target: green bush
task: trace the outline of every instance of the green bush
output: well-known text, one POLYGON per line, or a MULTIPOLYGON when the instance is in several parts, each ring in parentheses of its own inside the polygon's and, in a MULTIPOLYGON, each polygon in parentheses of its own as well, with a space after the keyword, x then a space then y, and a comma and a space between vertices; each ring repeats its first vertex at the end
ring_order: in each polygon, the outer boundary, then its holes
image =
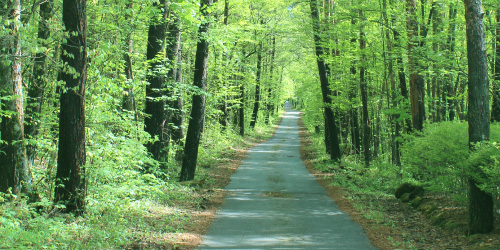
POLYGON ((429 185, 429 189, 435 191, 453 193, 462 195, 466 190, 466 178, 470 175, 476 178, 482 183, 482 188, 491 192, 495 192, 500 183, 500 152, 497 143, 500 139, 500 124, 491 124, 490 141, 476 145, 476 149, 471 152, 468 146, 468 124, 459 122, 442 122, 427 125, 422 134, 407 137, 401 148, 402 154, 403 172, 410 175, 419 182, 429 185), (478 169, 482 169, 482 173, 478 172, 478 169))
POLYGON ((477 144, 471 154, 468 173, 480 183, 480 188, 483 190, 493 194, 498 194, 499 189, 500 185, 500 145, 496 142, 492 142, 490 141, 477 144))
POLYGON ((449 192, 461 190, 465 188, 463 178, 465 173, 464 169, 468 163, 469 152, 468 147, 468 131, 466 123, 454 122, 441 122, 443 123, 427 124, 422 134, 407 136, 405 141, 401 147, 402 155, 403 174, 408 174, 419 182, 429 185, 430 190, 449 192))

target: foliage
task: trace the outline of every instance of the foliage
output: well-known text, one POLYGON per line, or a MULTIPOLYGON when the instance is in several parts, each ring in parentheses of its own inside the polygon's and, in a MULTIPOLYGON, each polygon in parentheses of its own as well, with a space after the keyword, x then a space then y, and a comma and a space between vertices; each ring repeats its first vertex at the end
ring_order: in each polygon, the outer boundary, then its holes
POLYGON ((411 136, 406 136, 406 140, 402 147, 402 154, 403 174, 407 174, 418 181, 429 185, 431 190, 447 192, 457 192, 464 191, 465 185, 465 167, 467 166, 469 154, 467 124, 459 122, 441 122, 443 123, 428 124, 425 128, 422 134, 418 134, 411 136))
POLYGON ((469 164, 470 169, 474 169, 477 171, 468 171, 469 174, 480 183, 480 188, 485 191, 491 194, 498 196, 499 192, 500 180, 500 146, 496 140, 492 142, 483 142, 475 145, 474 149, 471 153, 469 164), (481 169, 478 173, 477 169, 481 169))

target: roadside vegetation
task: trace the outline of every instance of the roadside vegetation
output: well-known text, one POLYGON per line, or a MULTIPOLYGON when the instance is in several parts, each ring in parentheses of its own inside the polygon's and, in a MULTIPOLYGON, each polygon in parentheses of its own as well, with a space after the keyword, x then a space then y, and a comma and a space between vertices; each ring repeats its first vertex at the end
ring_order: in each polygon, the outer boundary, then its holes
POLYGON ((500 249, 500 232, 498 228, 488 234, 468 235, 466 188, 467 167, 472 164, 480 164, 486 174, 481 177, 485 188, 495 194, 495 206, 499 206, 500 200, 495 190, 498 185, 498 174, 491 170, 498 168, 500 152, 495 142, 500 140, 500 125, 492 124, 491 144, 481 145, 477 151, 469 152, 467 144, 467 124, 458 122, 444 122, 427 126, 422 135, 405 136, 402 149, 403 154, 401 167, 389 163, 382 157, 375 159, 369 167, 363 167, 363 156, 353 154, 345 156, 340 163, 332 161, 324 152, 323 135, 314 131, 314 126, 307 126, 302 137, 304 159, 314 173, 338 193, 333 199, 360 224, 364 227, 373 243, 381 249, 500 249), (416 187, 422 187, 424 191, 410 195, 414 189, 409 189, 407 196, 398 199, 394 196, 403 183, 416 187))
MULTIPOLYGON (((142 171, 143 164, 156 164, 146 156, 145 148, 134 140, 125 137, 115 138, 116 144, 101 136, 92 137, 93 146, 88 153, 92 157, 88 176, 89 184, 86 212, 81 216, 61 213, 61 208, 54 205, 50 197, 50 186, 46 180, 54 178, 49 163, 35 169, 34 175, 41 198, 41 202, 27 203, 27 197, 4 193, 0 198, 0 249, 184 249, 192 247, 199 243, 203 229, 207 228, 214 211, 207 211, 212 205, 213 196, 222 196, 220 189, 224 187, 229 177, 248 148, 270 137, 276 126, 258 123, 254 131, 249 131, 247 137, 236 136, 234 131, 218 131, 209 125, 200 146, 199 166, 196 180, 189 182, 177 182, 180 165, 176 160, 169 163, 169 171, 164 173, 153 167, 149 174, 142 171), (103 153, 91 149, 105 150, 103 153)), ((273 116, 271 125, 279 122, 279 116, 273 116)), ((110 133, 108 129, 101 133, 110 133)))

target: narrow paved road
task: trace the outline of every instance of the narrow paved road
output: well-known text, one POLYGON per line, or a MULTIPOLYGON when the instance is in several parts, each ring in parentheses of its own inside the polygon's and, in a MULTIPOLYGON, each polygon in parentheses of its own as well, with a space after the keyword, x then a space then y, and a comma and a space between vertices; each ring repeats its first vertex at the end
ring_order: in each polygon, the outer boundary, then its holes
POLYGON ((307 171, 300 157, 300 142, 297 123, 300 113, 292 111, 288 105, 282 122, 273 137, 266 142, 258 145, 251 149, 235 174, 231 177, 231 182, 226 188, 228 194, 222 209, 218 212, 208 232, 199 248, 204 249, 342 249, 363 250, 376 249, 370 242, 360 226, 353 221, 347 214, 343 213, 329 197, 324 189, 316 182, 314 177, 307 171))

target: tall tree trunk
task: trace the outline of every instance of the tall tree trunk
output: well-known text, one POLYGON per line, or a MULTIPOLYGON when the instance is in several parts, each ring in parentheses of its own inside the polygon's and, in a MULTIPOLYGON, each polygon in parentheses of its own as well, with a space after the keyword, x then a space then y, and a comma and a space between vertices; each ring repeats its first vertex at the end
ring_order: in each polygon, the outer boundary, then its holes
POLYGON ((340 160, 341 158, 340 146, 339 142, 337 126, 335 122, 335 114, 330 105, 332 104, 330 93, 327 70, 323 57, 324 55, 324 51, 321 45, 320 27, 317 0, 310 0, 310 4, 311 14, 314 36, 316 57, 320 79, 324 109, 325 121, 325 142, 327 150, 332 160, 340 160))
MULTIPOLYGON (((199 144, 205 113, 205 93, 198 93, 193 95, 192 110, 187 133, 181 172, 180 175, 180 181, 188 181, 194 179, 195 175, 199 144)), ((206 91, 207 77, 207 71, 209 51, 209 44, 207 37, 210 26, 210 13, 207 9, 211 7, 212 3, 212 0, 201 0, 200 10, 206 21, 200 25, 198 33, 198 39, 194 72, 194 85, 204 92, 206 91)))
MULTIPOLYGON (((182 83, 182 54, 181 31, 181 24, 180 20, 178 16, 176 16, 175 19, 169 28, 169 34, 171 41, 169 45, 174 51, 171 52, 173 67, 169 73, 169 77, 171 81, 175 82, 175 85, 180 86, 182 83)), ((174 110, 170 116, 170 122, 172 126, 169 133, 171 138, 175 143, 179 144, 184 136, 182 128, 184 118, 183 103, 183 99, 182 88, 174 88, 177 92, 173 93, 173 100, 169 101, 169 106, 174 110)))
POLYGON ((31 192, 32 181, 30 169, 26 157, 26 148, 24 142, 24 111, 21 60, 21 48, 19 28, 20 27, 21 5, 20 0, 15 0, 7 2, 6 6, 0 6, 1 16, 6 16, 10 22, 8 30, 6 30, 7 36, 0 38, 0 49, 2 52, 0 64, 0 89, 2 96, 11 96, 11 98, 4 100, 2 109, 11 112, 10 116, 3 116, 1 123, 1 139, 3 142, 0 146, 0 180, 0 192, 8 192, 17 193, 24 192, 30 194, 31 192))
POLYGON ((245 136, 245 89, 244 82, 242 81, 240 81, 240 103, 238 115, 239 115, 239 132, 240 136, 245 136))
POLYGON ((178 143, 182 137, 182 128, 173 122, 179 123, 179 119, 182 126, 182 110, 176 108, 179 104, 179 98, 181 101, 180 105, 182 106, 182 96, 175 92, 179 88, 179 82, 177 82, 177 74, 179 74, 180 58, 179 56, 181 43, 181 37, 180 20, 177 14, 171 11, 169 15, 170 21, 168 25, 168 35, 166 35, 165 55, 168 69, 166 82, 167 84, 164 91, 165 96, 169 101, 165 102, 168 104, 167 111, 165 113, 165 124, 163 129, 165 141, 165 146, 162 150, 162 157, 164 161, 168 162, 169 150, 168 145, 171 139, 177 143, 178 143))
MULTIPOLYGON (((147 55, 147 59, 149 63, 148 75, 147 76, 146 94, 145 114, 147 115, 145 119, 145 131, 150 134, 152 140, 146 144, 149 153, 151 153, 154 159, 161 161, 163 157, 162 151, 169 143, 169 139, 166 135, 166 123, 164 89, 165 73, 161 72, 164 65, 163 58, 163 51, 165 48, 167 9, 168 6, 164 0, 160 0, 159 4, 155 3, 153 5, 158 12, 161 14, 159 19, 157 14, 151 21, 148 32, 147 55)), ((163 163, 161 167, 165 167, 163 163)))
MULTIPOLYGON (((449 9, 449 26, 447 42, 448 55, 447 56, 448 62, 448 66, 451 70, 453 63, 450 62, 453 60, 455 48, 456 26, 457 7, 451 2, 449 9)), ((452 122, 455 118, 455 102, 453 98, 456 94, 456 92, 453 84, 454 80, 454 77, 452 73, 449 73, 447 79, 446 94, 448 114, 448 119, 452 122)))
MULTIPOLYGON (((393 49, 390 30, 388 27, 391 27, 387 13, 387 0, 383 0, 383 11, 382 13, 384 21, 385 26, 387 27, 385 31, 385 38, 387 45, 387 55, 386 57, 388 61, 387 65, 388 71, 388 76, 390 83, 391 92, 390 97, 392 104, 392 108, 398 108, 398 103, 397 99, 398 95, 398 90, 396 86, 396 82, 394 70, 393 49)), ((400 135, 401 126, 399 120, 400 114, 394 114, 390 116, 391 120, 391 139, 392 163, 398 166, 401 166, 400 153, 400 144, 398 139, 400 135)))
MULTIPOLYGON (((432 122, 441 122, 441 105, 439 97, 441 96, 440 94, 441 88, 440 75, 438 63, 434 60, 432 63, 432 69, 433 73, 431 79, 431 101, 430 106, 431 106, 430 110, 432 117, 432 122)), ((437 12, 434 16, 432 25, 433 29, 433 34, 436 36, 443 31, 441 27, 442 23, 440 12, 438 11, 443 8, 437 8, 437 12)), ((441 46, 440 47, 441 42, 437 40, 432 40, 432 49, 435 54, 437 54, 440 52, 441 46)))
POLYGON ((366 45, 364 29, 364 18, 362 10, 359 10, 360 24, 360 37, 359 41, 361 53, 360 64, 360 88, 362 104, 363 134, 363 143, 364 157, 366 166, 370 166, 370 160, 371 156, 370 151, 370 126, 368 110, 368 104, 367 83, 365 77, 366 54, 365 53, 366 45))
POLYGON ((263 47, 262 40, 259 44, 259 47, 257 53, 257 65, 256 80, 255 97, 253 110, 252 114, 252 118, 250 123, 250 127, 253 128, 255 127, 258 117, 259 106, 260 102, 260 88, 261 84, 262 66, 262 53, 263 47))
MULTIPOLYGON (((222 102, 219 106, 219 110, 221 111, 221 115, 219 119, 219 122, 223 128, 224 130, 228 125, 228 120, 229 116, 228 109, 228 104, 227 99, 228 97, 226 88, 224 87, 223 94, 223 98, 222 102)), ((228 24, 229 18, 229 2, 230 1, 226 0, 224 2, 224 17, 223 21, 225 26, 229 25, 228 24)), ((229 69, 228 57, 227 53, 223 53, 223 61, 226 61, 226 67, 228 67, 229 69)), ((223 85, 227 84, 227 80, 226 76, 223 76, 222 81, 223 85)))
POLYGON ((60 79, 65 82, 65 88, 60 97, 59 139, 58 162, 56 177, 56 185, 54 197, 54 201, 65 204, 65 212, 73 212, 77 214, 83 213, 84 209, 86 191, 85 178, 85 163, 86 159, 85 146, 85 87, 87 75, 87 52, 86 35, 87 27, 86 4, 86 0, 63 0, 63 23, 69 36, 66 43, 62 45, 62 59, 65 65, 72 68, 75 72, 74 73, 65 68, 60 74, 60 79))
POLYGON ((134 94, 133 87, 127 85, 132 83, 133 79, 132 57, 133 51, 133 29, 134 31, 133 23, 133 19, 132 12, 133 4, 132 0, 130 0, 126 6, 127 11, 125 15, 125 19, 128 20, 128 24, 125 28, 126 32, 125 47, 126 52, 124 54, 125 69, 125 73, 127 81, 126 86, 124 89, 124 94, 122 102, 122 109, 130 111, 135 111, 136 107, 134 94))
POLYGON ((274 65, 276 46, 276 38, 274 34, 272 37, 272 46, 270 64, 269 81, 268 92, 267 105, 267 109, 265 123, 269 124, 270 117, 273 113, 274 109, 273 104, 274 106, 273 97, 273 86, 275 86, 274 81, 273 83, 274 65))
POLYGON ((493 93, 493 100, 491 116, 492 121, 500 122, 500 9, 497 9, 496 14, 496 27, 495 46, 495 50, 494 73, 494 77, 492 93, 493 93))
POLYGON ((410 91, 411 111, 413 127, 414 128, 419 131, 423 129, 423 125, 425 118, 425 102, 424 104, 425 89, 423 76, 418 71, 418 56, 416 50, 418 43, 416 39, 418 35, 418 26, 416 14, 416 0, 407 0, 407 6, 406 6, 408 15, 407 22, 408 46, 408 63, 409 73, 410 91))
MULTIPOLYGON (((33 77, 28 89, 28 94, 24 130, 25 128, 25 136, 32 139, 37 136, 40 123, 39 119, 42 107, 47 79, 46 71, 47 66, 46 61, 47 56, 45 52, 41 52, 36 54, 34 61, 33 72, 33 77)), ((40 5, 40 20, 38 26, 38 37, 42 44, 42 46, 47 46, 49 45, 47 40, 50 36, 49 20, 54 16, 53 0, 45 2, 40 5)), ((29 167, 32 167, 36 154, 36 145, 30 142, 27 146, 27 158, 29 167)))
MULTIPOLYGON (((358 106, 351 103, 350 112, 351 142, 352 140, 354 154, 361 154, 361 141, 359 124, 358 117, 358 106)), ((358 94, 358 89, 356 84, 352 84, 354 85, 349 87, 349 97, 351 100, 355 100, 358 94)), ((356 61, 353 59, 351 63, 350 71, 354 79, 357 73, 356 66, 356 61)), ((356 34, 351 34, 353 35, 350 41, 353 50, 355 50, 356 46, 357 39, 356 34)), ((354 26, 356 23, 355 13, 352 14, 351 24, 354 26)), ((354 11, 354 6, 353 9, 354 11)))
MULTIPOLYGON (((409 96, 408 97, 408 92, 406 80, 405 69, 401 50, 400 50, 396 52, 396 62, 398 70, 399 88, 401 92, 401 96, 403 97, 403 101, 404 103, 408 102, 409 96)), ((395 47, 398 48, 402 48, 402 45, 399 32, 395 29, 393 29, 393 34, 396 45, 395 47)), ((410 119, 405 119, 404 123, 407 132, 411 132, 412 130, 412 125, 410 119)), ((392 21, 392 23, 395 23, 395 19, 393 16, 392 21)))
MULTIPOLYGON (((472 150, 477 142, 489 140, 490 130, 489 86, 484 27, 482 0, 464 0, 465 10, 467 46, 468 72, 468 88, 469 108, 468 113, 469 135, 469 146, 472 150)), ((493 205, 492 195, 483 191, 477 186, 481 183, 470 175, 469 180, 469 234, 484 233, 490 232, 494 228, 493 205)), ((483 171, 478 167, 472 171, 476 173, 483 171)))

